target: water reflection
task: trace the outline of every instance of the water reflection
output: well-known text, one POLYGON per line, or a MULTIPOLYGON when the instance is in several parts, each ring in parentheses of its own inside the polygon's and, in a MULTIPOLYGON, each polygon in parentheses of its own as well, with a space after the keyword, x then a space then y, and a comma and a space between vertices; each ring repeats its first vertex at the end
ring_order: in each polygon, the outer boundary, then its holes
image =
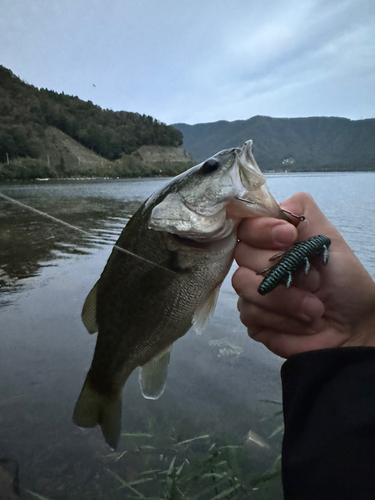
POLYGON ((84 198, 49 198, 21 197, 22 203, 52 216, 73 226, 77 227, 76 231, 72 228, 67 227, 8 201, 0 198, 0 240, 1 256, 0 279, 0 291, 7 293, 18 291, 28 278, 37 276, 42 268, 48 266, 53 259, 60 258, 65 258, 71 255, 84 255, 101 245, 110 245, 114 243, 125 224, 140 205, 139 201, 120 201, 90 197, 84 198), (77 229, 83 229, 92 236, 87 235, 77 229))

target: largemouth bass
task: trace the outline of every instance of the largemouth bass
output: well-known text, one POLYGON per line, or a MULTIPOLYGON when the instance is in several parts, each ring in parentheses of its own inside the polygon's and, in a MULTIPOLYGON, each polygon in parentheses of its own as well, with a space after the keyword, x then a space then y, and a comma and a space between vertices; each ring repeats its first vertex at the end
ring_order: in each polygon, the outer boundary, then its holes
POLYGON ((244 217, 269 216, 288 220, 268 190, 265 179, 252 155, 252 141, 247 141, 242 147, 222 151, 200 164, 179 175, 150 197, 137 211, 123 230, 98 281, 86 299, 82 314, 83 322, 90 333, 98 332, 97 340, 93 361, 74 411, 73 421, 82 428, 100 425, 106 442, 115 449, 121 429, 121 397, 124 384, 136 367, 140 367, 139 381, 144 398, 157 399, 164 391, 171 348, 173 343, 192 327, 200 334, 214 310, 220 287, 233 262, 233 252, 236 242, 236 227, 244 217))

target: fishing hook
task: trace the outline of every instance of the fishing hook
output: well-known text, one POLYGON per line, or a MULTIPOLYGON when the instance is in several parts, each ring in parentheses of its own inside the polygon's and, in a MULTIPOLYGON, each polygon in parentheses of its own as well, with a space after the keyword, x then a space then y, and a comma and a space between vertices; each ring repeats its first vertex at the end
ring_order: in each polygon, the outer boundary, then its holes
MULTIPOLYGON (((294 217, 299 219, 301 221, 305 221, 306 219, 306 217, 302 215, 297 215, 291 212, 284 209, 281 209, 283 212, 288 214, 294 217)), ((237 196, 236 198, 239 200, 244 202, 248 204, 255 204, 255 202, 241 198, 237 196)))
POLYGON ((301 221, 305 221, 306 219, 306 217, 302 215, 297 215, 291 212, 284 209, 281 209, 283 212, 288 214, 300 220, 301 221))

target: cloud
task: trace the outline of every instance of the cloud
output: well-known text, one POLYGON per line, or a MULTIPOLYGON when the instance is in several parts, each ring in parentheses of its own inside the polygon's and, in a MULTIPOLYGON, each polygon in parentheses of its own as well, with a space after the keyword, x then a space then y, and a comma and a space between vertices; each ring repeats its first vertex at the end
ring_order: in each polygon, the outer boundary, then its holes
MULTIPOLYGON (((226 45, 224 53, 212 57, 208 63, 201 61, 199 66, 195 68, 191 82, 195 96, 204 96, 205 106, 201 106, 203 101, 197 103, 197 110, 190 111, 189 121, 194 122, 193 116, 197 116, 199 121, 206 121, 204 115, 210 115, 215 120, 224 117, 230 119, 247 118, 256 114, 269 114, 273 116, 290 116, 336 114, 343 116, 352 114, 353 102, 358 100, 357 86, 362 78, 362 88, 369 88, 365 81, 373 81, 374 69, 374 48, 373 13, 365 10, 366 2, 354 5, 348 2, 343 4, 322 4, 318 2, 294 3, 284 1, 282 10, 246 32, 241 24, 226 45), (213 83, 209 90, 202 84, 202 80, 197 77, 206 71, 213 83), (338 92, 337 86, 344 83, 347 92, 338 92)), ((374 116, 374 99, 366 91, 367 104, 367 116, 374 116)), ((362 104, 360 111, 361 116, 365 110, 362 104)))
POLYGON ((375 3, 371 0, 307 0, 303 2, 292 0, 253 2, 246 0, 216 0, 180 2, 173 0, 109 0, 105 3, 98 0, 62 0, 58 3, 41 0, 12 2, 5 0, 0 10, 0 55, 2 63, 30 83, 75 95, 105 107, 149 114, 168 123, 244 119, 257 114, 280 116, 338 115, 355 118, 375 116, 375 97, 372 90, 375 76, 375 3))

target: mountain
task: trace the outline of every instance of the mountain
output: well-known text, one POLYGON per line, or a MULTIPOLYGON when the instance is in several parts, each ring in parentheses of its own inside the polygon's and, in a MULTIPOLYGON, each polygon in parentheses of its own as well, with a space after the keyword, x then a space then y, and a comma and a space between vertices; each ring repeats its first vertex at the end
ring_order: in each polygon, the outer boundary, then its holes
POLYGON ((96 106, 90 101, 86 102, 75 96, 71 96, 45 89, 39 89, 23 81, 6 68, 0 65, 0 179, 82 175, 118 176, 172 175, 182 171, 191 165, 191 157, 180 153, 182 142, 182 133, 172 126, 168 126, 149 116, 124 111, 116 112, 96 106), (140 154, 134 155, 143 146, 156 148, 158 161, 150 160, 151 170, 140 154), (176 154, 171 154, 170 148, 176 148, 176 154))
POLYGON ((370 119, 353 121, 345 118, 327 117, 293 118, 274 118, 263 116, 256 116, 247 120, 240 120, 231 122, 223 121, 190 125, 180 123, 172 125, 183 133, 184 139, 184 147, 198 163, 221 150, 238 146, 248 139, 252 139, 254 143, 254 153, 260 167, 266 171, 336 171, 375 170, 375 119, 370 119))

